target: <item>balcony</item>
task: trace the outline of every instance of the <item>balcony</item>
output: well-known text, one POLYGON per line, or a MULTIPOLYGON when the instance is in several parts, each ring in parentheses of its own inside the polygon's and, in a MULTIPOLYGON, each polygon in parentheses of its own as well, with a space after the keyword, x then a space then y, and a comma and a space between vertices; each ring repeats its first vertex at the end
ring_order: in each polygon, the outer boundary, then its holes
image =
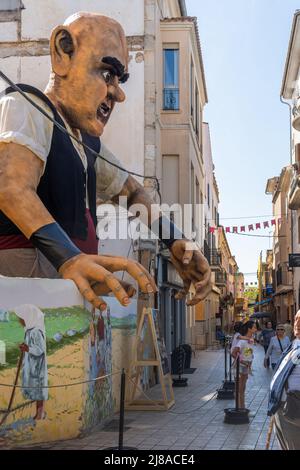
POLYGON ((163 92, 163 109, 165 110, 178 111, 179 109, 179 89, 164 89, 163 92))
POLYGON ((220 251, 214 248, 210 248, 207 242, 205 240, 204 243, 204 255, 212 269, 217 268, 221 268, 221 255, 220 251))
POLYGON ((278 266, 278 267, 276 271, 276 288, 279 288, 283 286, 288 286, 292 287, 292 283, 291 276, 290 272, 289 272, 286 264, 285 264, 278 266))
POLYGON ((215 272, 215 283, 217 287, 225 287, 227 283, 227 279, 226 272, 224 271, 217 272, 219 271, 215 272))

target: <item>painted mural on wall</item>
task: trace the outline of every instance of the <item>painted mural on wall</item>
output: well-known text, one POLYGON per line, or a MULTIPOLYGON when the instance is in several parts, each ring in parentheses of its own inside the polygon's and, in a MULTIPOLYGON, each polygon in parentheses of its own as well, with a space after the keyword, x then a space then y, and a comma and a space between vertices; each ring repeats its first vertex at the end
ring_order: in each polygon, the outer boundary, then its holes
MULTIPOLYGON (((134 342, 136 335, 137 313, 137 302, 135 299, 131 299, 131 304, 127 307, 121 306, 115 298, 105 298, 110 307, 110 312, 112 332, 112 369, 113 373, 119 371, 123 368, 128 370, 132 357, 134 342)), ((115 411, 119 407, 120 379, 120 374, 115 374, 112 379, 113 399, 114 407, 115 411)))
POLYGON ((93 427, 112 417, 119 387, 119 375, 111 376, 113 368, 112 354, 114 358, 114 370, 127 366, 130 359, 131 341, 135 334, 136 320, 136 306, 134 302, 129 310, 119 306, 115 299, 107 298, 109 308, 104 313, 86 308, 80 294, 70 281, 31 279, 16 279, 0 278, 0 384, 17 384, 19 388, 0 386, 0 444, 5 445, 12 443, 21 445, 67 439, 88 433, 93 427), (104 380, 93 380, 98 377, 107 376, 104 380))

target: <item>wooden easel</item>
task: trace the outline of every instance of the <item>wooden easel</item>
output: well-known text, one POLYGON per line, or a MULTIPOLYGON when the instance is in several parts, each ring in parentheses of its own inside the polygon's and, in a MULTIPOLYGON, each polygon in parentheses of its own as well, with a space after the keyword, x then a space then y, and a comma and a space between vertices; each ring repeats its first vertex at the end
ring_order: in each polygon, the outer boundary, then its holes
MULTIPOLYGON (((132 380, 128 387, 128 399, 126 402, 126 409, 133 410, 165 411, 172 407, 175 403, 175 399, 172 384, 171 374, 167 366, 167 370, 163 371, 162 358, 162 348, 159 350, 157 325, 155 325, 153 317, 153 310, 150 308, 144 308, 141 317, 138 327, 133 352, 133 359, 130 365, 129 374, 132 380), (159 379, 162 391, 162 400, 153 399, 149 400, 135 397, 137 392, 143 368, 149 366, 156 366, 158 370, 159 379), (138 356, 139 347, 143 341, 143 331, 147 326, 150 330, 150 333, 153 344, 154 353, 154 357, 150 359, 139 359, 138 356), (169 394, 170 398, 168 398, 167 387, 169 387, 169 394)), ((163 343, 160 338, 159 338, 161 346, 163 343)))

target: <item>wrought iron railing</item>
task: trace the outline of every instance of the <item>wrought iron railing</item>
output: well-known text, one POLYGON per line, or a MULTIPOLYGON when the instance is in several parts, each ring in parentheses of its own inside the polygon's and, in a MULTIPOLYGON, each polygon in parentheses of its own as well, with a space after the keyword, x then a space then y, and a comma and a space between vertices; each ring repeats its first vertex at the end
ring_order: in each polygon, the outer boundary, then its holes
POLYGON ((217 272, 219 271, 215 272, 215 284, 221 286, 225 286, 227 281, 226 271, 217 272))
POLYGON ((179 110, 179 89, 164 89, 163 92, 163 109, 166 110, 179 110))
POLYGON ((221 266, 221 255, 220 251, 214 248, 210 248, 206 240, 204 240, 204 255, 208 261, 211 267, 212 266, 221 266))

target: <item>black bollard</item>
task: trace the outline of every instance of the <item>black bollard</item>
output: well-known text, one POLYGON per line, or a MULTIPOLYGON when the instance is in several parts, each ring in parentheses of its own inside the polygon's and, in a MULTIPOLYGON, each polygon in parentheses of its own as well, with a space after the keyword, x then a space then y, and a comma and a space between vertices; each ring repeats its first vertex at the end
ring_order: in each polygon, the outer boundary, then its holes
POLYGON ((232 366, 231 347, 231 341, 232 340, 228 339, 228 345, 229 363, 229 380, 222 386, 224 387, 228 390, 234 391, 235 389, 235 383, 232 379, 232 366))
POLYGON ((120 408, 119 429, 119 450, 123 450, 123 445, 124 429, 124 425, 125 405, 125 382, 126 378, 124 369, 122 370, 121 381, 120 402, 120 408))
POLYGON ((239 408, 239 389, 240 373, 240 360, 239 355, 237 359, 236 372, 235 390, 235 408, 237 412, 239 408))
POLYGON ((133 450, 137 450, 136 448, 128 447, 123 447, 124 429, 125 405, 125 400, 126 380, 126 376, 125 371, 123 368, 121 376, 120 395, 120 402, 119 423, 119 443, 118 447, 108 448, 103 450, 115 450, 120 451, 133 450))
POLYGON ((240 360, 238 355, 237 359, 236 368, 235 392, 235 408, 224 409, 225 416, 224 419, 224 423, 231 424, 245 424, 249 423, 249 410, 245 408, 239 408, 239 380, 240 360))
POLYGON ((173 381, 173 387, 185 387, 189 384, 187 384, 188 379, 187 378, 183 378, 180 376, 184 373, 185 355, 185 351, 181 344, 178 349, 178 379, 173 378, 172 383, 173 381))
MULTIPOLYGON (((217 399, 233 399, 234 397, 234 389, 233 389, 231 384, 228 380, 228 339, 226 336, 224 346, 224 379, 223 383, 222 388, 218 389, 217 392, 217 399)), ((230 355, 230 350, 229 353, 230 355)))

